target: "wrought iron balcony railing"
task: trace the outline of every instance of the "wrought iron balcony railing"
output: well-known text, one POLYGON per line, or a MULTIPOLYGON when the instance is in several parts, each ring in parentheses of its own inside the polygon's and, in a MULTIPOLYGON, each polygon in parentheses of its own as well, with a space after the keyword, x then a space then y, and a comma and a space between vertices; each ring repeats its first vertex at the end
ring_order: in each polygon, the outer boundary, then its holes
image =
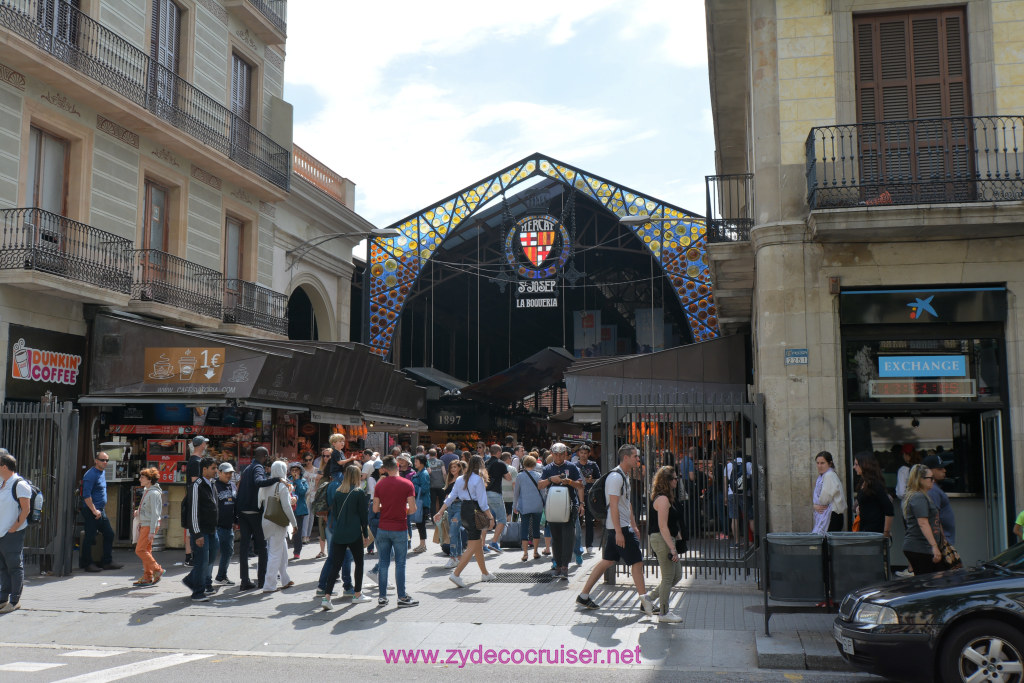
POLYGON ((939 118, 862 123, 816 127, 811 129, 806 142, 806 170, 809 206, 812 210, 843 207, 942 203, 1024 201, 1024 115, 939 118))
POLYGON ((754 224, 753 207, 753 175, 748 173, 726 175, 706 176, 707 228, 707 242, 729 242, 748 241, 750 231, 754 224))
POLYGON ((224 322, 240 324, 282 335, 287 335, 288 329, 287 296, 283 294, 254 283, 236 279, 223 279, 224 302, 223 317, 224 322))
POLYGON ((221 318, 224 291, 221 273, 158 250, 131 250, 132 266, 131 296, 133 300, 148 301, 170 305, 214 318, 221 318))
POLYGON ((247 0, 256 8, 282 33, 286 33, 286 10, 287 4, 286 0, 247 0))
POLYGON ((0 25, 34 43, 44 51, 227 156, 240 165, 286 191, 289 187, 291 154, 220 103, 148 56, 145 52, 63 0, 0 0, 0 25))
POLYGON ((71 280, 95 285, 125 294, 129 294, 131 282, 129 254, 132 241, 96 228, 38 208, 14 208, 0 210, 3 226, 0 238, 0 269, 19 269, 39 271, 61 276, 71 280))

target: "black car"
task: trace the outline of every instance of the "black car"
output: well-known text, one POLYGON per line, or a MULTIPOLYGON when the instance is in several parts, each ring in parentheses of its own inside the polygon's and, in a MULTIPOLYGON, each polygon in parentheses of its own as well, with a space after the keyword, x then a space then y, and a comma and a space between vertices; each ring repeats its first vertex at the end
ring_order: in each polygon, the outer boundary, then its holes
POLYGON ((1024 543, 1019 543, 996 557, 973 568, 941 572, 864 588, 851 593, 843 600, 833 626, 833 636, 844 659, 857 669, 902 681, 1002 681, 1008 683, 1024 683, 1024 543))

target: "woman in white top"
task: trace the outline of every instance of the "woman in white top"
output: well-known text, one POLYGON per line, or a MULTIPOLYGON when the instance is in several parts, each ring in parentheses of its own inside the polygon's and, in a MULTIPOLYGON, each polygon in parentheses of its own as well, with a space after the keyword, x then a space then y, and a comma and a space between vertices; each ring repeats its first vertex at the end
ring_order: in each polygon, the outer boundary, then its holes
MULTIPOLYGON (((272 497, 277 497, 289 521, 289 526, 281 526, 265 518, 262 519, 262 526, 267 545, 267 571, 265 581, 262 588, 264 593, 276 591, 279 576, 283 588, 288 588, 294 585, 287 572, 288 556, 288 533, 290 528, 297 534, 296 521, 292 508, 291 495, 286 484, 279 483, 274 486, 260 488, 258 494, 259 507, 266 512, 268 500, 272 497)), ((287 475, 287 462, 278 459, 271 465, 271 479, 284 479, 287 475)), ((245 557, 241 561, 248 561, 245 557)))
POLYGON ((895 492, 898 499, 902 501, 906 493, 909 474, 913 466, 921 462, 921 454, 908 444, 903 447, 903 451, 902 455, 904 464, 897 470, 897 483, 895 488, 895 492))
POLYGON ((844 517, 847 508, 843 491, 843 487, 838 475, 835 470, 832 454, 825 450, 817 454, 815 461, 819 475, 815 485, 813 497, 814 517, 814 524, 812 532, 822 534, 833 531, 841 531, 843 527, 844 517))
MULTIPOLYGON (((438 513, 433 517, 436 524, 445 510, 457 499, 461 502, 461 517, 462 525, 466 530, 468 539, 467 547, 460 558, 457 566, 449 579, 459 587, 465 587, 467 583, 459 576, 474 555, 482 574, 481 581, 491 581, 497 578, 487 572, 482 542, 482 530, 477 528, 474 522, 476 509, 485 513, 489 521, 488 529, 494 527, 494 517, 488 506, 486 492, 487 476, 482 456, 475 455, 470 458, 467 471, 455 484, 438 513)), ((452 530, 453 535, 459 530, 452 530)))

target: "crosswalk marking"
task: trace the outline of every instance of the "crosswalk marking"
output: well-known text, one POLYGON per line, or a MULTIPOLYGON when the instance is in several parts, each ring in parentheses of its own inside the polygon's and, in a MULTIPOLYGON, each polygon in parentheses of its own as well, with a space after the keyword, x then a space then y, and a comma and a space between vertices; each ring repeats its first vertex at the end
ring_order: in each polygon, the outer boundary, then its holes
POLYGON ((43 671, 66 665, 61 663, 20 662, 14 662, 6 664, 0 665, 0 671, 27 673, 43 671))
POLYGON ((99 658, 111 657, 120 655, 125 653, 127 651, 119 650, 76 650, 60 654, 59 656, 66 657, 99 658))
POLYGON ((211 657, 211 654, 175 654, 167 656, 151 659, 89 673, 60 680, 54 683, 105 683, 182 664, 211 657))

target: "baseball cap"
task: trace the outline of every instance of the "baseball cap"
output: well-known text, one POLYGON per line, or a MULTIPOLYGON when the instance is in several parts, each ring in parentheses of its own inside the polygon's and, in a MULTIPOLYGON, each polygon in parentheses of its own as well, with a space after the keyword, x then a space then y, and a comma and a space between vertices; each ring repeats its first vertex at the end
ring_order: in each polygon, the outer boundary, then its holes
POLYGON ((234 468, 231 463, 227 462, 222 462, 218 467, 219 472, 235 472, 234 468))
POLYGON ((922 464, 931 469, 936 468, 944 468, 951 464, 953 460, 946 460, 935 454, 926 457, 922 460, 922 464))
POLYGON ((197 447, 205 443, 209 443, 209 439, 207 437, 200 435, 196 435, 192 440, 192 446, 197 447))
POLYGON ((373 461, 373 466, 374 470, 378 470, 382 468, 383 464, 382 460, 377 460, 373 461))

